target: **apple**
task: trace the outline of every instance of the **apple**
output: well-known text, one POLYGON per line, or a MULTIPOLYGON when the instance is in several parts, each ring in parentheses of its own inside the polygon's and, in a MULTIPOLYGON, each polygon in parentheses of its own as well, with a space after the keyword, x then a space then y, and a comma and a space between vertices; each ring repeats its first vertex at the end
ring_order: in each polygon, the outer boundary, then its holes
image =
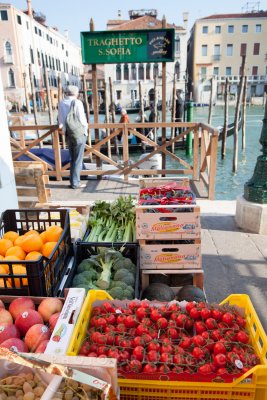
POLYGON ((44 353, 49 342, 48 338, 47 340, 45 340, 41 341, 37 348, 35 349, 35 353, 44 353))
POLYGON ((0 326, 0 344, 10 338, 19 338, 20 340, 20 333, 17 327, 13 324, 12 325, 8 323, 2 323, 0 326))
POLYGON ((52 331, 53 331, 60 315, 60 312, 58 312, 54 314, 49 318, 49 326, 51 330, 52 331))
POLYGON ((39 346, 42 341, 50 339, 51 333, 50 329, 46 326, 42 324, 36 324, 31 327, 27 332, 24 339, 25 343, 30 350, 30 351, 34 352, 37 347, 39 346))
POLYGON ((38 308, 38 312, 40 313, 42 317, 45 322, 48 322, 50 317, 54 314, 61 311, 63 306, 62 302, 60 299, 56 298, 49 298, 50 297, 43 299, 38 308))
POLYGON ((2 323, 6 323, 13 324, 13 320, 12 316, 9 311, 8 311, 4 309, 0 308, 0 326, 2 323))
POLYGON ((2 300, 0 298, 0 309, 5 309, 5 306, 2 300))
POLYGON ((44 324, 43 320, 41 316, 37 311, 29 309, 30 310, 25 311, 18 315, 15 321, 15 324, 22 336, 26 336, 25 335, 30 327, 37 324, 44 324))
POLYGON ((27 352, 29 351, 27 346, 21 339, 15 338, 10 338, 1 343, 1 347, 7 348, 8 349, 14 352, 27 352))
POLYGON ((15 320, 19 314, 20 314, 30 309, 35 310, 35 306, 33 300, 27 297, 19 297, 11 302, 9 306, 9 311, 15 320))

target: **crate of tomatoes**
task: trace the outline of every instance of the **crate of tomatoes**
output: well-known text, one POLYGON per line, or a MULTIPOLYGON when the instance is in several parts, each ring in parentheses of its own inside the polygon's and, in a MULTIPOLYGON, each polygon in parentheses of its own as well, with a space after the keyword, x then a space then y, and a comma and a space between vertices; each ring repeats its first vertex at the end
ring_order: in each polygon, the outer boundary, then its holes
POLYGON ((12 209, 4 211, 0 220, 0 294, 5 295, 58 296, 61 281, 64 276, 73 251, 71 241, 70 231, 69 212, 63 209, 55 211, 48 209, 12 209))
POLYGON ((68 351, 69 355, 80 355, 94 357, 112 357, 118 360, 119 383, 122 399, 141 399, 143 394, 148 399, 153 399, 158 395, 166 393, 165 398, 173 398, 179 394, 185 399, 208 399, 220 391, 220 398, 237 399, 231 395, 237 390, 244 396, 254 399, 266 398, 267 392, 267 361, 266 357, 267 339, 250 299, 247 295, 231 295, 220 304, 174 302, 166 303, 150 302, 146 300, 121 301, 113 300, 105 291, 90 291, 85 302, 73 334, 68 351), (257 396, 257 387, 263 397, 257 396))

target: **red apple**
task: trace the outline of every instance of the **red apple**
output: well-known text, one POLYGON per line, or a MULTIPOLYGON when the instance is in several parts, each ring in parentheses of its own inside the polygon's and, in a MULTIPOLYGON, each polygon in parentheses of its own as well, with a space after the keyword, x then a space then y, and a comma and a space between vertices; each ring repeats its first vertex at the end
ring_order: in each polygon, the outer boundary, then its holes
POLYGON ((44 353, 49 342, 49 340, 43 340, 43 342, 42 340, 36 349, 35 348, 35 353, 44 353))
POLYGON ((54 314, 61 311, 63 306, 62 302, 60 299, 56 298, 51 298, 47 297, 49 298, 45 298, 40 304, 38 308, 38 312, 40 313, 42 317, 45 322, 48 322, 50 317, 54 314))
POLYGON ((5 306, 2 300, 0 298, 0 309, 5 309, 5 306))
POLYGON ((3 347, 15 352, 28 352, 28 348, 26 344, 20 339, 16 338, 11 338, 1 343, 0 347, 3 347))
POLYGON ((13 324, 12 325, 8 323, 2 323, 0 326, 0 344, 10 338, 19 338, 20 340, 20 333, 17 327, 13 324))
POLYGON ((35 306, 33 300, 27 297, 19 297, 11 302, 9 306, 9 311, 15 320, 19 314, 20 314, 30 309, 35 310, 35 306))
POLYGON ((23 337, 26 333, 31 326, 38 324, 44 324, 43 320, 41 316, 37 311, 29 309, 30 310, 25 311, 17 316, 15 323, 16 326, 20 332, 23 337))
POLYGON ((50 338, 51 334, 51 333, 50 329, 46 326, 42 324, 36 324, 31 327, 27 332, 24 339, 25 340, 25 344, 29 347, 30 351, 34 352, 41 342, 50 338))
POLYGON ((0 308, 0 326, 2 323, 13 324, 13 320, 12 316, 9 311, 8 311, 4 309, 0 308))
POLYGON ((58 312, 54 314, 49 318, 49 326, 51 330, 52 331, 53 331, 60 315, 60 312, 58 312))

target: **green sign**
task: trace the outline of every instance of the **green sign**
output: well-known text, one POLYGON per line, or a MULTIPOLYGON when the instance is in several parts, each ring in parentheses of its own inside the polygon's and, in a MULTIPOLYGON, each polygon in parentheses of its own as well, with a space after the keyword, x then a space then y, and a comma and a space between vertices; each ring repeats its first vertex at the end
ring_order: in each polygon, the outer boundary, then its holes
POLYGON ((156 30, 152 30, 117 31, 111 31, 81 32, 82 60, 84 64, 131 63, 154 62, 174 62, 174 29, 160 29, 156 30))

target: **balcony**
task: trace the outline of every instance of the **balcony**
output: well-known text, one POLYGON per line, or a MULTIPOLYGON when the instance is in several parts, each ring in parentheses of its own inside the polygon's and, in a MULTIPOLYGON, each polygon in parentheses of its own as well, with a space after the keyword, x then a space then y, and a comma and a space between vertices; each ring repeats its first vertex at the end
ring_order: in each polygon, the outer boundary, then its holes
POLYGON ((13 64, 13 55, 11 54, 9 55, 4 55, 3 60, 4 63, 7 64, 13 64))
POLYGON ((213 61, 220 61, 221 59, 221 54, 214 54, 212 57, 213 61))

